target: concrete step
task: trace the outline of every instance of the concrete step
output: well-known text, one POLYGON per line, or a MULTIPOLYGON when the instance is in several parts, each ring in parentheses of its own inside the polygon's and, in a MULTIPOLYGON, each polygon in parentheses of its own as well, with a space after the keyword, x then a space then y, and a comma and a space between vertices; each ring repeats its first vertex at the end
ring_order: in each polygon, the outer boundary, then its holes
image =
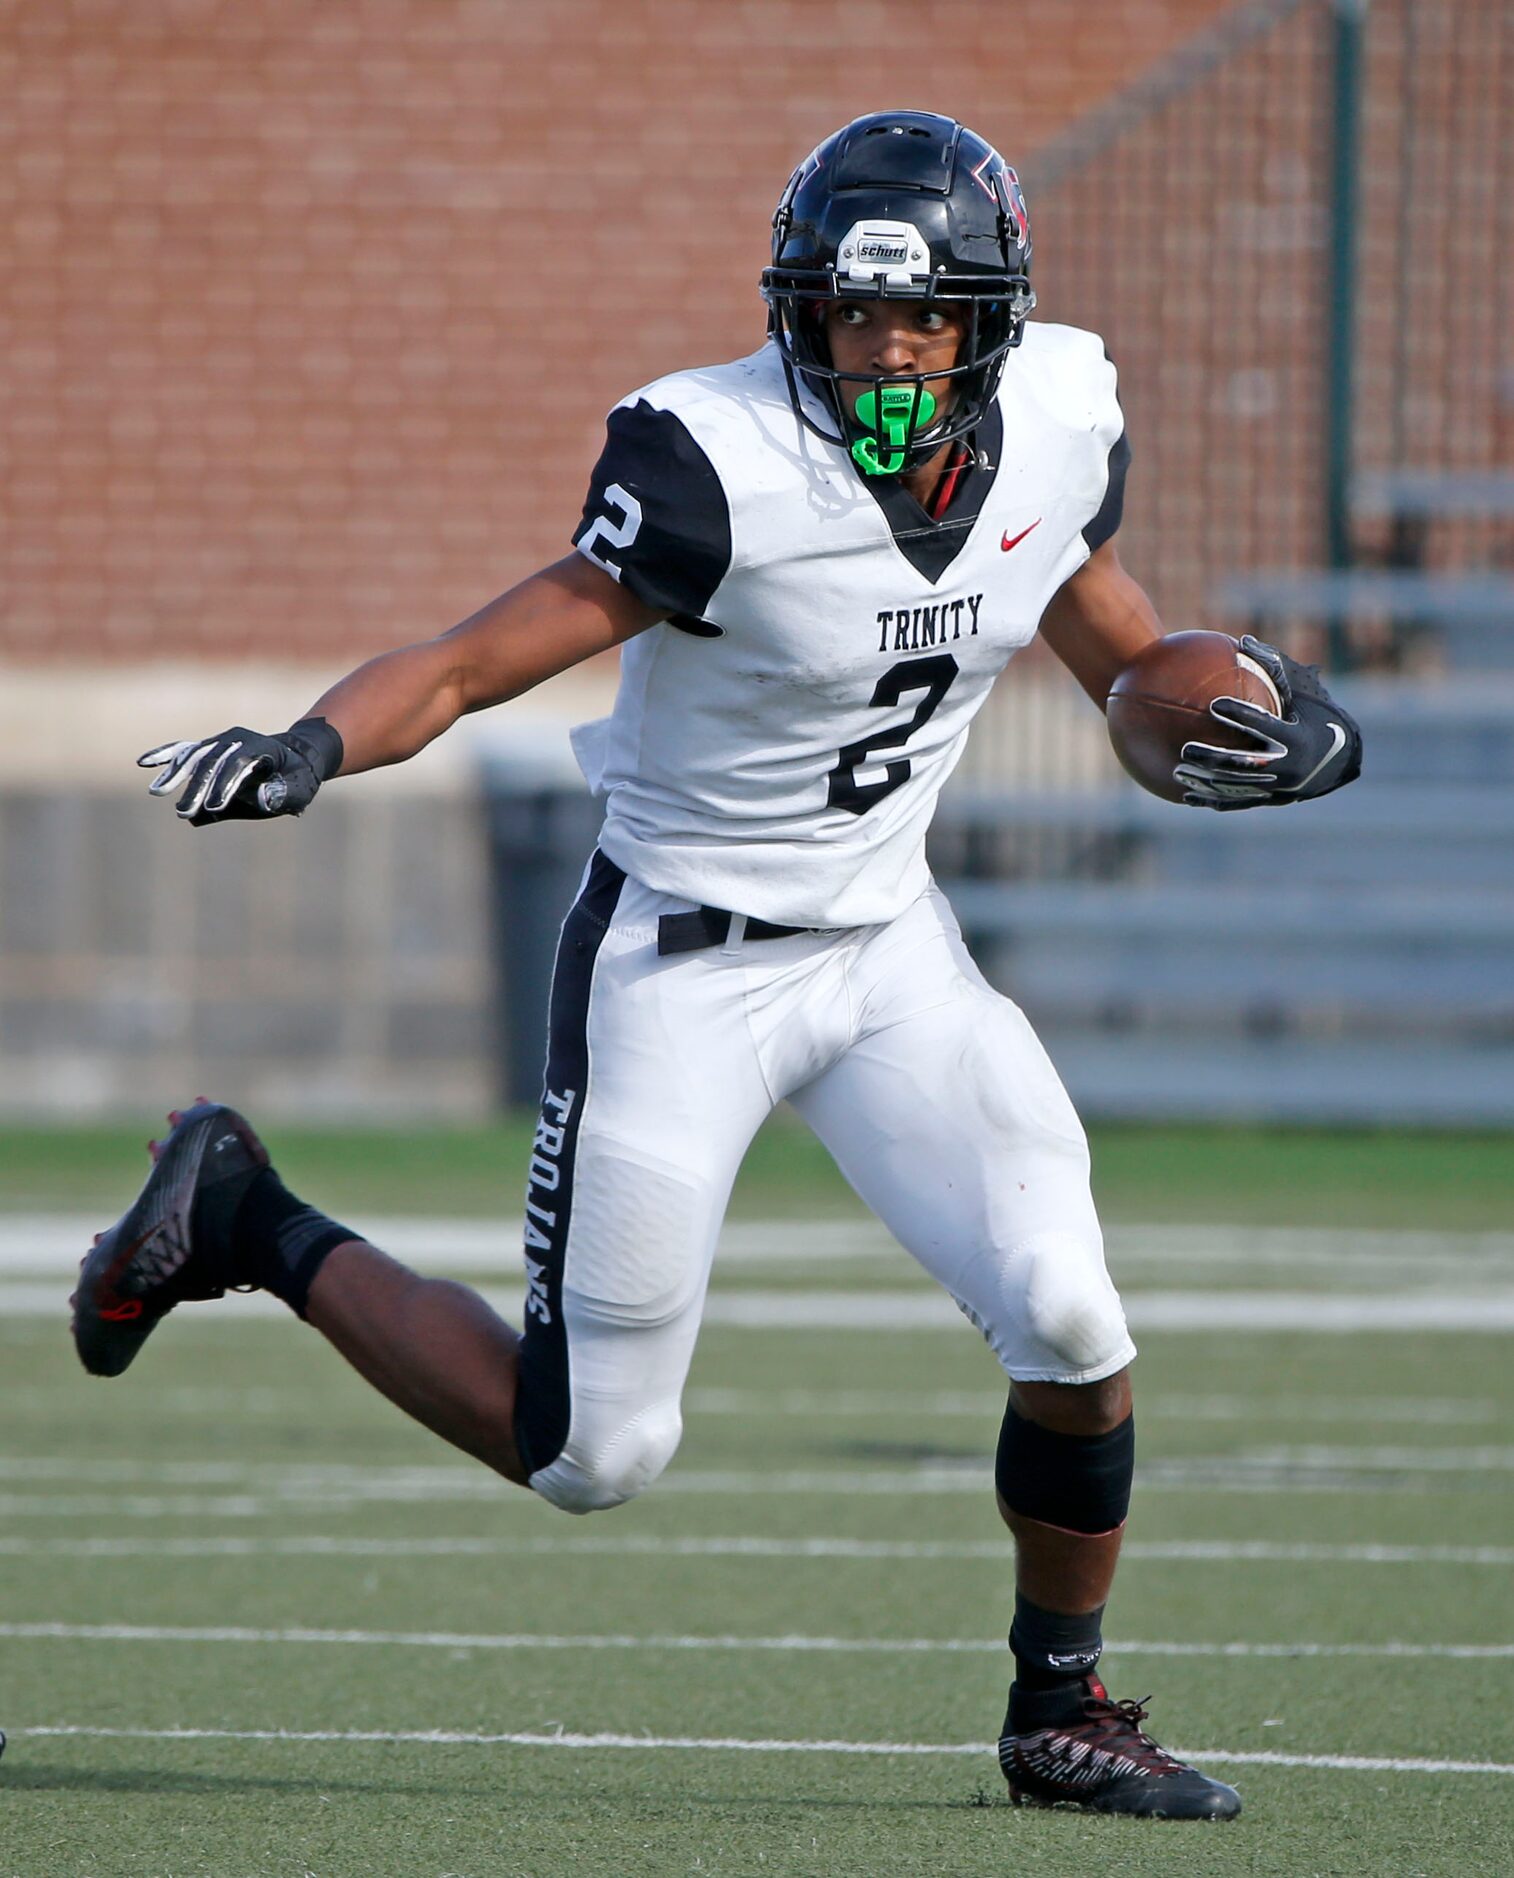
POLYGON ((1226 815, 1169 804, 1134 788, 1075 794, 1041 795, 955 791, 944 797, 930 848, 938 875, 1039 880, 1109 880, 1150 885, 1164 881, 1222 883, 1313 883, 1363 889, 1389 883, 1428 891, 1514 886, 1514 785, 1479 787, 1456 781, 1410 784, 1364 777, 1361 783, 1317 801, 1226 815))
POLYGON ((1439 683, 1408 679, 1332 681, 1331 688, 1362 724, 1366 757, 1363 781, 1373 786, 1389 782, 1411 784, 1502 784, 1514 791, 1514 675, 1491 672, 1476 680, 1454 679, 1439 683))
POLYGON ((1106 884, 957 882, 946 887, 974 951, 990 978, 1021 1003, 1035 1022, 1078 1022, 1095 1032, 1212 1031, 1216 1036, 1292 1032, 1459 1036, 1474 1040, 1514 1034, 1514 893, 1316 892, 1294 886, 1275 890, 1184 884, 1144 889, 1106 884))

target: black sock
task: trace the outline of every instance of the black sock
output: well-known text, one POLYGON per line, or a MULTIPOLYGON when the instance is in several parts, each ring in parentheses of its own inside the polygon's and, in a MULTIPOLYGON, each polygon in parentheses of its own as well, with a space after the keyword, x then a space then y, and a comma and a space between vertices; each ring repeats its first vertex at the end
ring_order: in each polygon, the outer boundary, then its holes
POLYGON ((1071 1615, 1048 1612, 1017 1592, 1014 1617, 1009 1639, 1016 1665, 1015 1690, 1031 1696, 1065 1689, 1070 1695, 1096 1668, 1102 1649, 1101 1624, 1104 1606, 1083 1614, 1071 1615))
POLYGON ((361 1239, 361 1235, 305 1204, 288 1191, 271 1166, 255 1171, 237 1193, 223 1196, 223 1220, 229 1236, 230 1268, 237 1276, 233 1282, 251 1283, 276 1295, 304 1319, 311 1285, 324 1259, 340 1244, 361 1239))

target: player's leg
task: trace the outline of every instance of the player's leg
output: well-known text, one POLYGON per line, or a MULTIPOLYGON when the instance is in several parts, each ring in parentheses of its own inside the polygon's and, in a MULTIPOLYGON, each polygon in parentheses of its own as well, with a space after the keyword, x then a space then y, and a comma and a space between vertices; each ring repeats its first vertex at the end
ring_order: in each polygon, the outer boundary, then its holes
POLYGON ((1019 1678, 1031 1687, 1045 1674, 1045 1656, 1065 1657, 1071 1647, 1081 1647, 1091 1671, 1101 1647, 1099 1626, 1115 1575, 1133 1469, 1133 1406, 1129 1370, 1125 1369, 1102 1382, 1079 1384, 1013 1382, 1001 1432, 996 1474, 999 1511, 1014 1537, 1017 1602, 1015 1643, 1019 1678), (1040 1519, 1016 1507, 1030 1504, 1029 1481, 1037 1473, 1065 1488, 1067 1502, 1041 1507, 1048 1516, 1040 1519), (1080 1620, 1075 1624, 1044 1621, 1048 1613, 1080 1620))
POLYGON ((364 1240, 351 1240, 332 1249, 312 1284, 306 1317, 368 1382, 423 1426, 518 1485, 527 1484, 515 1439, 520 1336, 477 1292, 460 1283, 418 1274, 364 1240))
POLYGON ((86 1261, 76 1301, 76 1339, 87 1368, 104 1375, 122 1371, 155 1323, 177 1302, 247 1285, 270 1289, 314 1325, 367 1379, 427 1427, 504 1474, 575 1510, 615 1503, 652 1479, 677 1445, 679 1395, 695 1336, 715 1236, 739 1159, 771 1103, 746 1030, 737 981, 656 959, 656 897, 597 857, 563 932, 551 1001, 547 1089, 528 1186, 526 1335, 522 1338, 466 1286, 413 1273, 286 1191, 249 1125, 231 1110, 204 1104, 181 1118, 143 1193, 86 1261))
POLYGON ((650 1484, 671 1458, 681 1434, 680 1396, 693 1350, 715 1241, 739 1160, 771 1104, 747 1027, 739 979, 703 958, 657 958, 657 914, 670 902, 625 878, 600 858, 564 928, 552 989, 545 1091, 527 1176, 525 1330, 519 1338, 465 1288, 419 1278, 365 1246, 341 1246, 327 1260, 311 1295, 311 1319, 374 1384, 437 1432, 488 1461, 493 1429, 509 1427, 506 1473, 567 1510, 584 1513, 621 1503, 650 1484))
POLYGON ((179 1302, 219 1297, 232 1288, 268 1290, 321 1330, 367 1379, 423 1424, 513 1480, 523 1481, 512 1437, 517 1335, 476 1294, 459 1284, 417 1275, 289 1192, 269 1163, 266 1151, 246 1119, 223 1105, 202 1102, 182 1115, 170 1115, 171 1131, 136 1202, 85 1258, 73 1302, 75 1340, 86 1369, 101 1375, 121 1374, 161 1318, 179 1302))
POLYGON ((532 1489, 562 1508, 580 1513, 620 1503, 649 1484, 670 1460, 681 1436, 680 1400, 698 1329, 715 1243, 739 1162, 773 1104, 748 1021, 746 976, 739 961, 711 952, 661 957, 657 948, 659 917, 688 905, 625 879, 615 911, 598 932, 592 920, 564 939, 554 991, 545 1096, 526 1190, 526 1326, 521 1346, 516 1440, 532 1489))
POLYGON ((460 1284, 415 1274, 288 1191, 271 1166, 265 1148, 245 1118, 223 1105, 201 1101, 184 1114, 170 1115, 171 1132, 163 1144, 153 1143, 155 1164, 139 1197, 85 1258, 73 1299, 75 1342, 86 1370, 105 1377, 122 1373, 160 1320, 180 1302, 218 1298, 231 1288, 268 1290, 318 1329, 366 1378, 424 1425, 516 1482, 525 1483, 513 1437, 519 1337, 478 1295, 460 1284))
POLYGON ((927 899, 862 950, 852 977, 862 993, 863 1034, 838 1064, 792 1100, 828 1145, 857 1191, 981 1329, 1013 1383, 996 1467, 1001 1508, 1016 1537, 1017 1583, 1024 1599, 1063 1615, 1094 1612, 1105 1600, 1115 1564, 1129 1486, 1131 1405, 1128 1365, 1134 1353, 1103 1259, 1102 1239, 1089 1188, 1086 1138, 1063 1088, 1021 1011, 985 984, 935 903, 927 899))
POLYGON ((680 1400, 697 1333, 716 1238, 741 1157, 773 1103, 748 1023, 743 972, 717 956, 658 957, 658 917, 686 904, 649 891, 597 855, 562 935, 552 989, 545 1088, 525 1192, 525 1331, 518 1339, 466 1289, 419 1280, 360 1246, 338 1248, 312 1291, 312 1319, 384 1391, 457 1444, 479 1453, 473 1418, 503 1409, 509 1387, 510 1474, 565 1510, 585 1512, 619 1504, 650 1484, 672 1458, 681 1434, 680 1400), (373 1279, 393 1294, 376 1332, 369 1307, 373 1279))
POLYGON ((1022 1012, 988 986, 971 962, 945 902, 933 893, 860 948, 851 975, 859 1016, 857 1039, 842 1059, 791 1100, 828 1145, 856 1190, 982 1331, 1012 1382, 997 1457, 995 1486, 1016 1552, 1015 1683, 1005 1742, 1036 1736, 1032 1758, 1068 1759, 1075 1775, 1057 1792, 1017 1763, 1005 1767, 1018 1798, 1076 1798, 1108 1810, 1224 1813, 1236 1796, 1166 1757, 1106 1695, 1093 1673, 1102 1646, 1100 1621, 1113 1577, 1130 1493, 1134 1450, 1128 1366, 1135 1352, 1103 1260, 1102 1239, 1089 1188, 1087 1142, 1069 1099, 1022 1012))

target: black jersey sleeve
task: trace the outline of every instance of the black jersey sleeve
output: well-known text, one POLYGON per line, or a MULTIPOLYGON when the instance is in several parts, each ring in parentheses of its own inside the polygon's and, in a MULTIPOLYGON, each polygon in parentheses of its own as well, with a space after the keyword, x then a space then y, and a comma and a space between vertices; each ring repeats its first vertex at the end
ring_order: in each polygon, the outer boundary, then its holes
POLYGON ((1113 375, 1114 363, 1106 346, 1103 353, 1104 359, 1111 372, 1108 408, 1102 415, 1100 426, 1104 436, 1114 439, 1108 446, 1105 491, 1098 510, 1081 531, 1091 554, 1114 536, 1122 523, 1126 476, 1131 458, 1131 451, 1113 375))
POLYGON ((1109 450, 1106 490, 1098 511, 1081 531, 1091 554, 1114 536, 1122 522, 1126 474, 1131 458, 1131 451, 1127 435, 1123 430, 1109 450))
POLYGON ((637 598, 668 615, 700 620, 730 566, 732 537, 727 494, 710 460, 678 416, 640 400, 610 413, 605 446, 593 472, 581 522, 572 537, 577 550, 621 581, 637 598))

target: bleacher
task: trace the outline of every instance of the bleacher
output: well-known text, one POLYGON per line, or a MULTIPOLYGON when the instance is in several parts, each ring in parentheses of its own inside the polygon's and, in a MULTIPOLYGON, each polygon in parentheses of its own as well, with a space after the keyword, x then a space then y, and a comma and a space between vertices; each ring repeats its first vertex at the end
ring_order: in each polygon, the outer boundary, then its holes
POLYGON ((1514 669, 1514 578, 1496 573, 1443 574, 1410 567, 1351 568, 1338 570, 1263 572, 1237 576, 1222 583, 1216 596, 1217 611, 1224 619, 1267 639, 1281 626, 1297 621, 1333 629, 1348 641, 1377 626, 1411 651, 1432 647, 1444 669, 1465 672, 1514 669))

